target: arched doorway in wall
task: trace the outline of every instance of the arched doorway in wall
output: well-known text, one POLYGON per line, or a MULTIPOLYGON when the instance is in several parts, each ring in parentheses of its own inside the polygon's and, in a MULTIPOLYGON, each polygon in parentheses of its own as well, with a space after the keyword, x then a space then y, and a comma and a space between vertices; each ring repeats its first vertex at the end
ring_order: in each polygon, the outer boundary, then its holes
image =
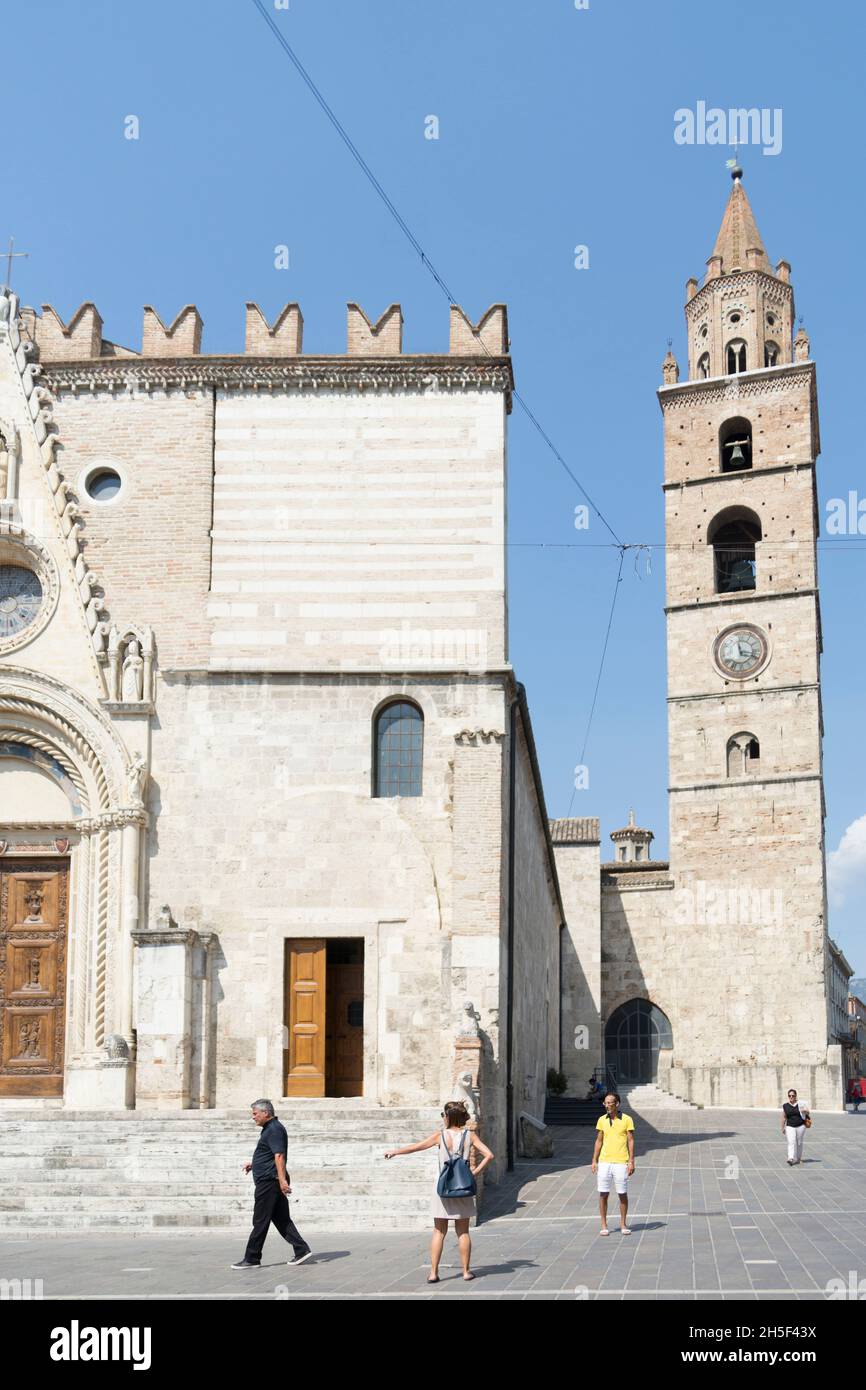
POLYGON ((660 1050, 673 1048, 671 1024, 665 1014, 648 1000, 635 998, 618 1007, 611 1015, 605 1027, 605 1049, 607 1066, 616 1068, 617 1084, 645 1084, 656 1081, 660 1050))

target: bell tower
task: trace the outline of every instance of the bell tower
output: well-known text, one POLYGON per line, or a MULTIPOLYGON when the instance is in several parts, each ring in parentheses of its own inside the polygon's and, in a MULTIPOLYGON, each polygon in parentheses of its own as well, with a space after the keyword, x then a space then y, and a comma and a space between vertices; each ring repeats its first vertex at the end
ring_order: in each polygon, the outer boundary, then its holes
POLYGON ((733 185, 703 283, 687 283, 688 380, 684 382, 669 351, 659 396, 664 422, 668 650, 670 869, 673 887, 670 925, 674 1091, 705 1104, 775 1106, 789 1083, 816 1104, 839 1106, 842 1049, 829 1045, 820 668, 821 637, 816 555, 818 520, 815 470, 819 447, 815 368, 803 330, 794 339, 794 301, 788 262, 770 265, 737 167, 732 171, 733 185))

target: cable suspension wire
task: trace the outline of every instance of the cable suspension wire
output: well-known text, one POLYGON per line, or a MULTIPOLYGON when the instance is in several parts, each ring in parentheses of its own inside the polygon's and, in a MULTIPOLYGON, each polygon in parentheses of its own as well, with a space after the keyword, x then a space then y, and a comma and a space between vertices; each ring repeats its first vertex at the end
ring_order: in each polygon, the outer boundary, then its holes
MULTIPOLYGON (((620 553, 619 564, 616 577, 603 648, 590 711, 578 762, 579 767, 583 766, 599 692, 620 584, 625 556, 625 549, 621 549, 620 553)), ((575 783, 573 787, 568 812, 570 818, 577 788, 575 783)))
MULTIPOLYGON (((261 0, 251 0, 261 16, 368 181, 450 304, 456 304, 457 300, 446 282, 401 214, 315 82, 296 54, 278 25, 261 0)), ((557 461, 567 474, 618 545, 622 545, 621 539, 581 483, 522 396, 515 390, 514 398, 557 461)), ((493 356, 482 342, 482 347, 488 356, 493 356)))

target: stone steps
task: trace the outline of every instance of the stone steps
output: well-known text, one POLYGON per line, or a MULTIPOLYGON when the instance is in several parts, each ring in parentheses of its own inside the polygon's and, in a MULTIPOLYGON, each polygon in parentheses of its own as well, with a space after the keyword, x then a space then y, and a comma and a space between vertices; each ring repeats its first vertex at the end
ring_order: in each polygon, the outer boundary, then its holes
MULTIPOLYGON (((253 1182, 241 1169, 251 1156, 259 1135, 247 1112, 99 1113, 0 1109, 0 1233, 70 1230, 169 1230, 180 1233, 205 1227, 247 1228, 252 1212, 253 1182)), ((337 1104, 330 1108, 322 1104, 277 1110, 289 1133, 288 1163, 298 1221, 321 1230, 426 1228, 436 1171, 435 1157, 429 1151, 386 1164, 383 1151, 416 1141, 439 1126, 438 1109, 394 1109, 337 1104)))
POLYGON ((621 1086, 620 1091, 622 1108, 627 1109, 629 1105, 638 1111, 648 1109, 664 1109, 678 1111, 694 1111, 701 1108, 684 1099, 666 1091, 654 1084, 642 1084, 631 1086, 621 1086))

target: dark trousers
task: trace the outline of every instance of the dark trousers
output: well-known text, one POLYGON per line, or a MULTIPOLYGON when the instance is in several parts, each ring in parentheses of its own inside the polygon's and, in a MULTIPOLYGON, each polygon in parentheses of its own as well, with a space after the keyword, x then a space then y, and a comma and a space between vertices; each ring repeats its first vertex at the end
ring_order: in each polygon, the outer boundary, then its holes
POLYGON ((244 1258, 251 1263, 260 1264, 263 1247, 269 1226, 273 1224, 281 1236, 292 1245, 295 1255, 304 1254, 309 1247, 298 1231, 290 1217, 288 1198, 280 1191, 279 1182, 273 1178, 255 1182, 253 1223, 244 1258))

